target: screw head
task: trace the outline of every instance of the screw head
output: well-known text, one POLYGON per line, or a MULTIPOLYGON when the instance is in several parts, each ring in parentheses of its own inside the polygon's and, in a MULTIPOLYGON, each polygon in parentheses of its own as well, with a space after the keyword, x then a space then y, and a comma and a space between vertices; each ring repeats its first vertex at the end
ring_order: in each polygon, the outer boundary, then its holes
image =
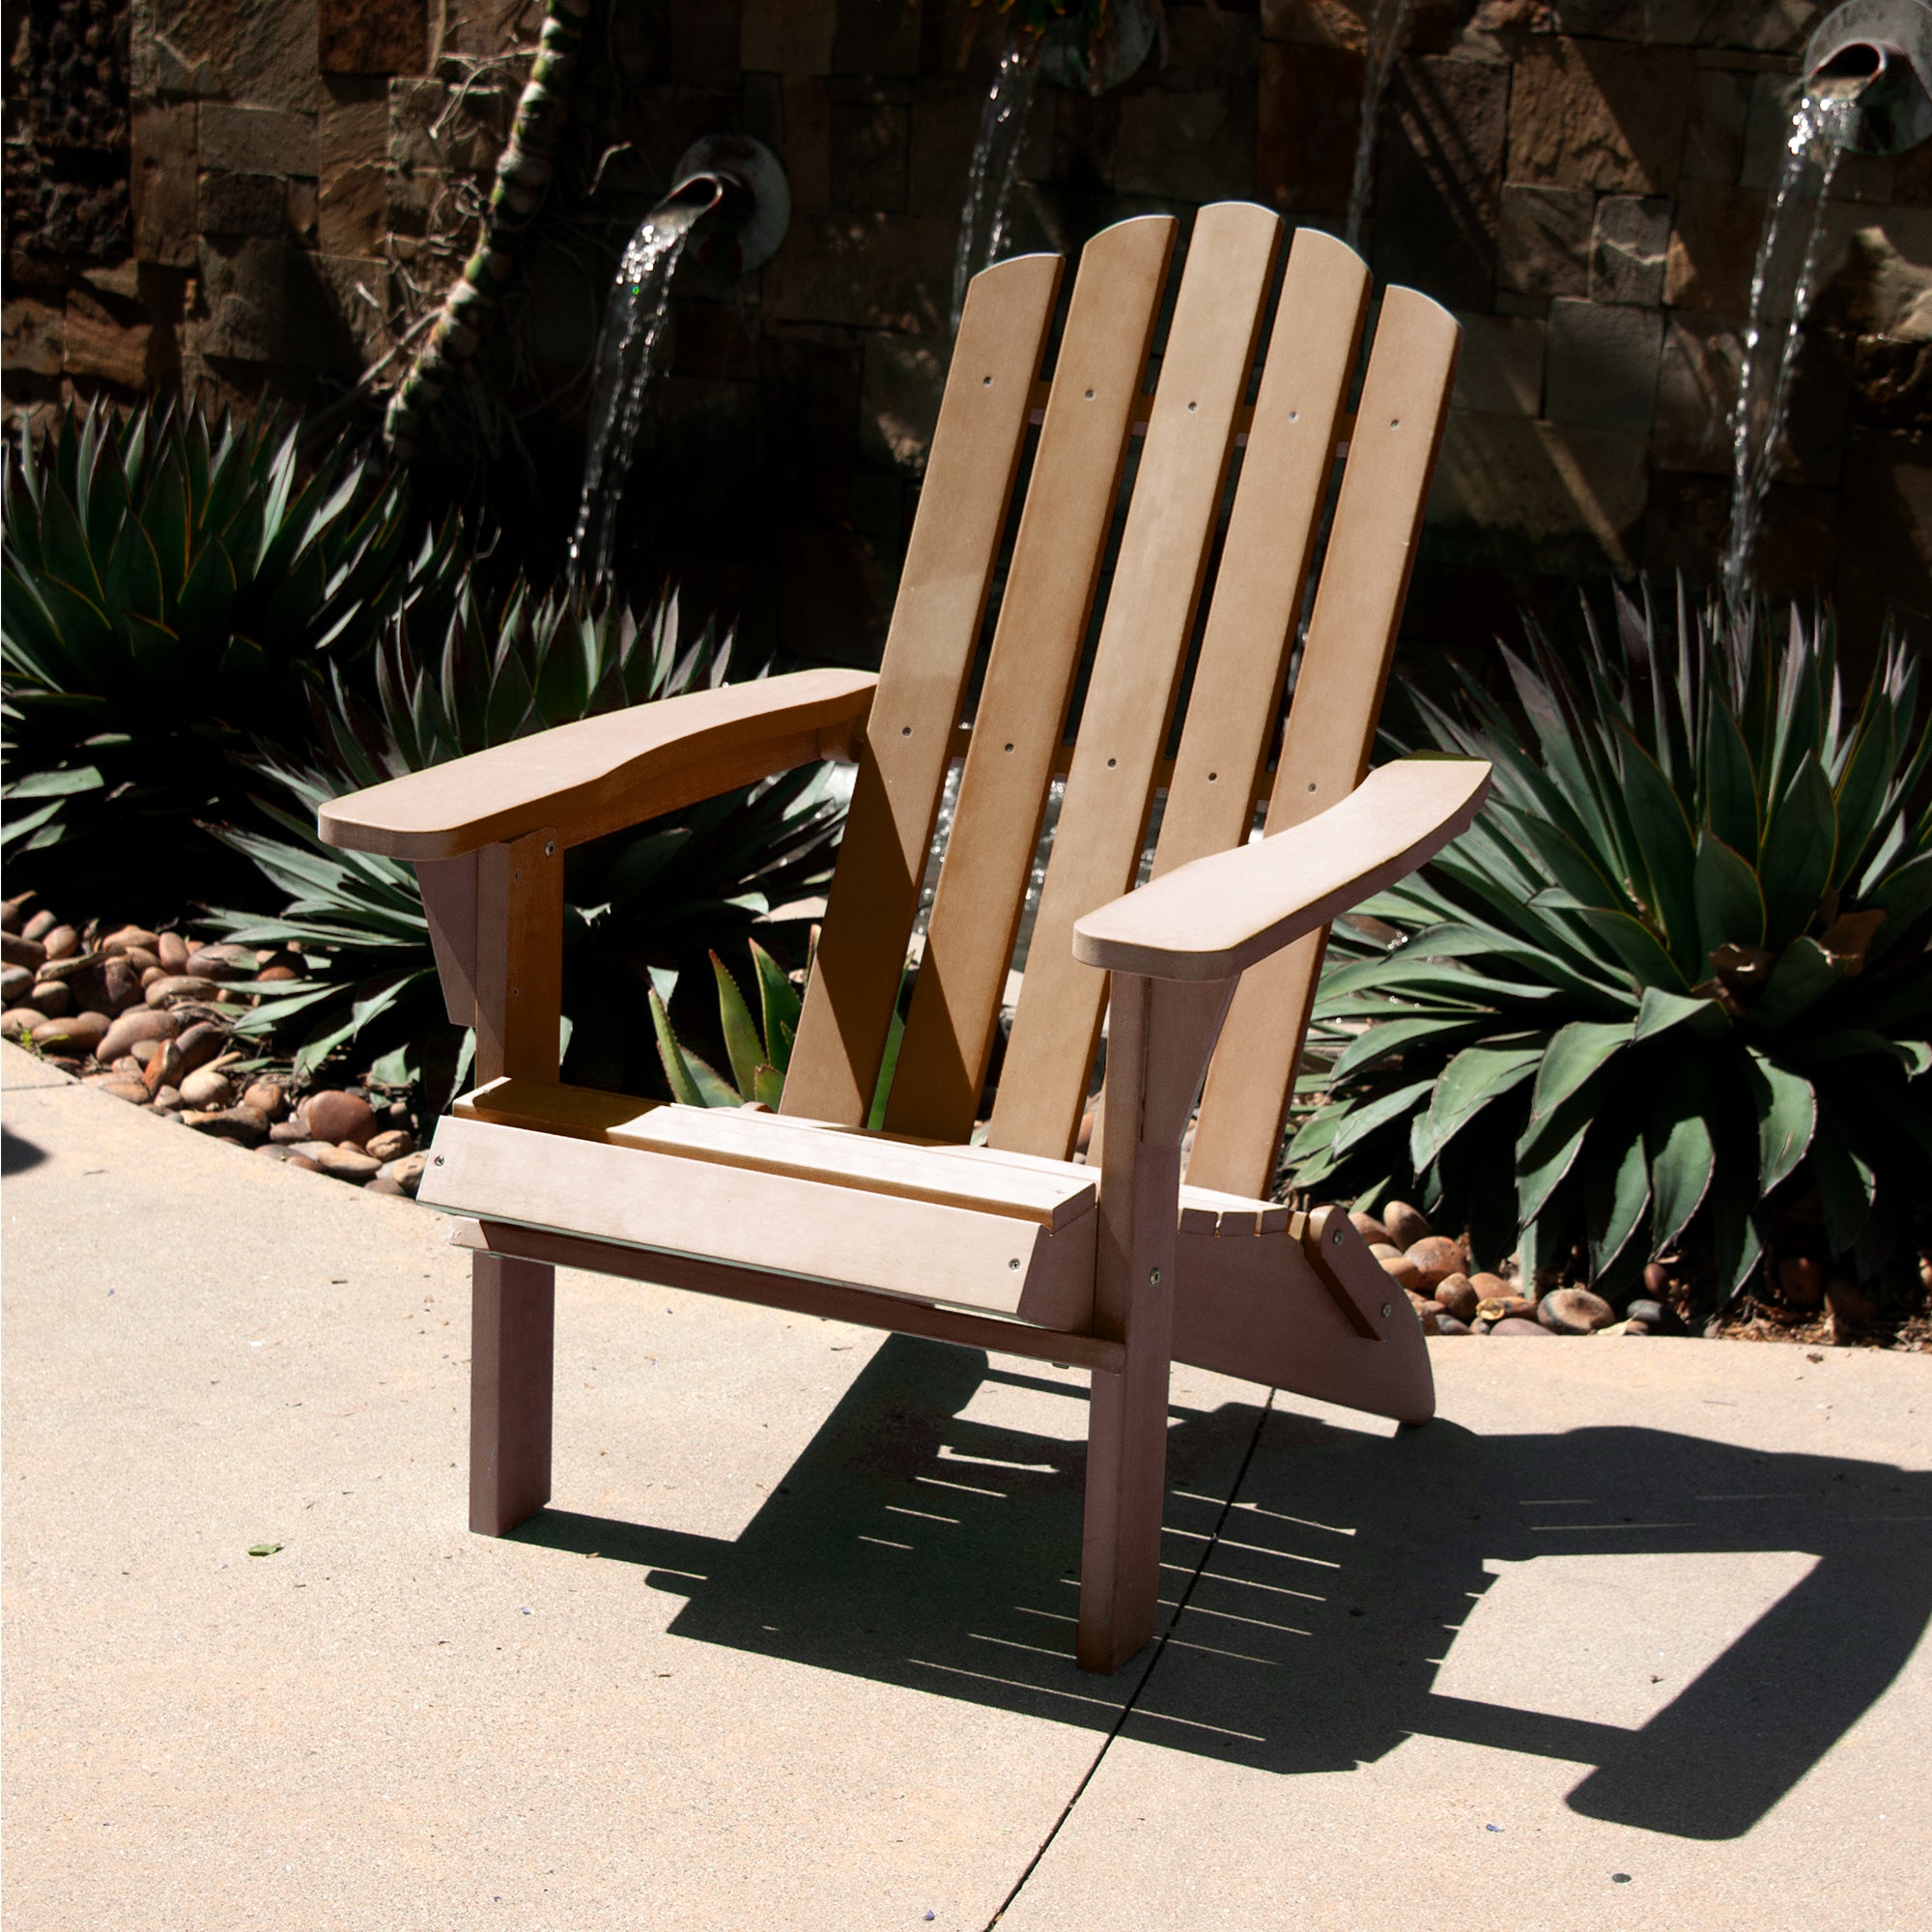
POLYGON ((1339 1245, 1344 1241, 1343 1224, 1337 1221, 1329 1237, 1332 1244, 1339 1245))
POLYGON ((1383 1319, 1387 1319, 1391 1313, 1391 1305, 1385 1301, 1380 1307, 1380 1314, 1383 1319))
POLYGON ((544 855, 548 858, 554 857, 556 848, 554 840, 547 840, 544 849, 544 855))
POLYGON ((1156 1267, 1150 1270, 1149 1279, 1151 1285, 1158 1285, 1161 1278, 1160 1270, 1156 1267))
POLYGON ((1009 1264, 1010 1270, 1017 1270, 1021 1264, 1018 1258, 1014 1258, 1009 1260, 1009 1264))
POLYGON ((445 1157, 441 1155, 435 1155, 433 1164, 440 1166, 443 1165, 445 1157))

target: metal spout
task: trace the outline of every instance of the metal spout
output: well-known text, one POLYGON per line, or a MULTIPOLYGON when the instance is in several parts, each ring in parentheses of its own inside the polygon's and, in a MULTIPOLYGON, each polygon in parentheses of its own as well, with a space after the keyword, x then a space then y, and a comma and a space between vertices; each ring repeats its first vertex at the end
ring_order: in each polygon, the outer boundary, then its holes
POLYGON ((735 254, 739 273, 755 270, 775 254, 788 228, 790 206, 788 183, 779 158, 762 143, 748 134, 729 132, 704 136, 681 156, 673 172, 674 185, 659 208, 697 208, 705 234, 700 252, 710 255, 726 246, 735 254))
POLYGON ((1923 0, 1845 0, 1815 31, 1805 48, 1804 67, 1806 91, 1817 97, 1843 100, 1842 145, 1856 152, 1879 156, 1899 154, 1932 137, 1932 7, 1923 0))

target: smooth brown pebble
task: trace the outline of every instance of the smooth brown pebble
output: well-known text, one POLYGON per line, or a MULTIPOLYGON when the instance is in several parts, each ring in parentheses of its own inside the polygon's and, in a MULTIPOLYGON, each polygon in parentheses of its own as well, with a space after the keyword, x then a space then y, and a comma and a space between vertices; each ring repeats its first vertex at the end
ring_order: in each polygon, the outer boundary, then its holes
POLYGON ((47 960, 51 961, 69 958, 80 952, 80 935, 73 926, 64 924, 52 927, 45 935, 43 941, 47 960))
MULTIPOLYGON (((130 1053, 116 1057, 107 1063, 109 1072, 122 1078, 139 1080, 144 1064, 130 1053)), ((97 1051, 97 1058, 106 1058, 97 1051)))
POLYGON ((145 998, 150 1007, 159 1007, 188 1000, 211 1001, 219 990, 215 981, 206 977, 182 974, 164 974, 146 986, 145 998))
POLYGON ((1419 1289, 1421 1285, 1420 1274, 1413 1262, 1409 1261, 1406 1255, 1382 1260, 1380 1265, 1397 1283, 1406 1289, 1419 1289))
POLYGON ((170 1084, 163 1084, 154 1093, 153 1106, 156 1112, 175 1113, 182 1108, 182 1098, 178 1088, 170 1084))
POLYGON ((137 1079, 111 1076, 99 1083, 99 1090, 123 1100, 138 1105, 146 1105, 150 1097, 143 1083, 137 1079))
POLYGON ((28 940, 43 942, 47 935, 57 926, 56 915, 49 910, 43 909, 35 913, 20 929, 21 936, 28 940))
POLYGON ((213 1061, 223 1051, 229 1037, 224 1029, 211 1021, 199 1021, 185 1029, 179 1036, 178 1042, 185 1071, 190 1071, 213 1061))
POLYGON ((35 983, 32 971, 24 966, 10 964, 0 970, 0 1003, 14 1004, 22 1000, 35 983))
POLYGON ((260 1079, 250 1083, 242 1095, 243 1103, 260 1109, 270 1122, 280 1122, 287 1111, 288 1103, 285 1092, 279 1083, 273 1080, 260 1079))
POLYGON ((1351 1224, 1366 1242, 1373 1248, 1378 1244, 1394 1247, 1385 1224, 1377 1216, 1363 1212, 1351 1212, 1349 1217, 1351 1224))
POLYGON ((386 1164, 383 1170, 384 1175, 395 1181, 403 1192, 412 1198, 416 1195, 422 1175, 426 1168, 428 1156, 417 1151, 386 1164))
POLYGON ((318 1173, 322 1171, 318 1162, 304 1153, 292 1148, 285 1151, 284 1161, 287 1166, 304 1171, 318 1173))
POLYGON ((44 947, 37 940, 14 934, 0 935, 0 960, 7 964, 21 966, 36 971, 45 960, 44 947))
POLYGON ((283 965, 272 965, 256 974, 254 983, 261 984, 280 983, 298 980, 301 977, 295 969, 283 965))
POLYGON ((338 1090, 321 1090, 309 1096, 302 1106, 302 1115, 314 1139, 335 1144, 352 1143, 360 1148, 377 1130, 376 1116, 366 1099, 338 1090))
POLYGON ((409 1198, 404 1188, 391 1179, 378 1172, 363 1184, 363 1191, 389 1197, 403 1199, 409 1198))
POLYGON ((280 1145, 295 1145, 307 1140, 309 1136, 305 1124, 298 1120, 285 1119, 271 1125, 270 1138, 280 1145))
POLYGON ((1451 1274, 1461 1272, 1464 1264, 1464 1259, 1459 1243, 1445 1236, 1430 1236, 1415 1242, 1406 1249, 1407 1258, 1416 1265, 1424 1286, 1432 1289, 1451 1274))
POLYGON ((155 1051, 148 1055, 144 1068, 143 1077, 151 1093, 157 1094, 163 1086, 177 1091, 185 1071, 178 1042, 170 1039, 156 1043, 155 1051))
POLYGON ((107 1015, 98 1012, 82 1012, 77 1014, 48 1021, 34 1031, 33 1038, 43 1050, 68 1051, 82 1055, 91 1055, 106 1035, 112 1023, 107 1015))
POLYGON ((231 1084, 225 1075, 213 1067, 203 1067, 185 1075, 180 1084, 185 1105, 192 1109, 219 1111, 230 1106, 235 1098, 231 1084))
POLYGON ((1476 1271, 1469 1276, 1472 1286, 1476 1289, 1479 1299, 1501 1299, 1511 1297, 1516 1292, 1512 1283, 1495 1273, 1487 1271, 1476 1271))
POLYGON ((1371 1253, 1378 1260, 1399 1259, 1403 1257, 1404 1251, 1390 1242, 1381 1241, 1371 1244, 1371 1253))
POLYGON ((182 975, 190 952, 185 942, 180 933, 164 932, 159 935, 154 949, 162 967, 169 975, 182 975))
POLYGON ((1789 1257, 1779 1262, 1777 1268, 1778 1288, 1781 1300, 1794 1309, 1807 1310, 1817 1308, 1824 1297, 1824 1282, 1818 1263, 1806 1257, 1789 1257))
POLYGON ((180 1021, 171 1013, 143 1006, 122 1013, 116 1019, 101 1046, 102 1055, 118 1055, 131 1050, 137 1042, 160 1040, 176 1037, 180 1031, 180 1021))
POLYGON ((1467 1276, 1454 1271, 1437 1283, 1434 1291, 1435 1298, 1449 1314, 1465 1323, 1474 1320, 1481 1298, 1475 1287, 1467 1276))
POLYGON ((152 952, 157 943, 157 935, 148 929, 133 925, 125 925, 102 937, 99 943, 103 951, 112 953, 124 953, 136 949, 152 952))
POLYGON ((1493 1323, 1489 1332, 1493 1337, 1533 1337, 1552 1340, 1551 1332, 1535 1320, 1517 1316, 1506 1316, 1493 1323))
POLYGON ((331 1147, 316 1157, 325 1172, 345 1179, 364 1180, 374 1176, 383 1164, 373 1159, 359 1148, 352 1145, 331 1147))
POLYGON ((36 982, 26 996, 25 1003, 39 1010, 47 1020, 62 1017, 71 1009, 73 1001, 72 990, 65 981, 43 980, 36 982))
POLYGON ((157 964, 152 967, 144 968, 141 974, 141 982, 145 992, 167 976, 164 968, 157 964))
POLYGON ((413 1137, 407 1129, 395 1128, 373 1134, 363 1145, 370 1155, 384 1163, 396 1159, 412 1151, 414 1147, 413 1137))
POLYGON ((1554 1334, 1576 1336, 1592 1334, 1616 1321, 1615 1311, 1608 1302, 1589 1290, 1580 1288, 1558 1288, 1542 1296, 1536 1305, 1536 1318, 1554 1334))
POLYGON ((1433 1232, 1431 1225, 1419 1209, 1406 1203, 1393 1201, 1384 1205, 1380 1217, 1388 1231, 1390 1239, 1406 1251, 1413 1247, 1415 1243, 1430 1236, 1433 1232))

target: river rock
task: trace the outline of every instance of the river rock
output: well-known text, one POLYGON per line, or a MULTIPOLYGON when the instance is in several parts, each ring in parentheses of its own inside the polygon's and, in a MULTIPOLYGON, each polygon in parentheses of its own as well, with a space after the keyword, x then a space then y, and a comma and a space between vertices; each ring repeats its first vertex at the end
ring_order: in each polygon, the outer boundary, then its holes
POLYGON ((187 973, 225 981, 251 978, 256 970, 253 951, 223 943, 201 947, 190 953, 183 970, 187 973))
MULTIPOLYGON (((230 1107, 235 1097, 231 1084, 225 1075, 212 1066, 205 1066, 184 1076, 180 1084, 185 1105, 193 1110, 217 1111, 230 1107)), ((267 1128, 267 1121, 264 1117, 264 1134, 267 1128)))
POLYGON ((319 1173, 322 1171, 319 1163, 296 1148, 291 1147, 283 1150, 283 1155, 286 1166, 305 1172, 319 1173))
POLYGON ((124 925, 105 936, 100 942, 101 951, 110 953, 124 953, 137 948, 153 953, 158 943, 157 935, 148 929, 133 925, 124 925))
POLYGON ((1495 1321, 1489 1331, 1492 1337, 1532 1337, 1549 1339, 1552 1332, 1534 1319, 1511 1315, 1495 1321))
POLYGON ((1630 1303, 1627 1312, 1628 1320, 1644 1322, 1652 1330, 1662 1327, 1666 1320, 1665 1307, 1658 1301, 1640 1297, 1630 1303))
POLYGON ((108 1016, 98 1012, 82 1012, 69 1017, 50 1019, 35 1030, 33 1039, 43 1051, 68 1052, 83 1056, 92 1055, 112 1024, 108 1016))
POLYGON ((34 984, 33 971, 26 966, 10 963, 0 970, 0 1002, 10 1008, 21 1002, 34 984))
POLYGON ((188 959, 188 949, 183 937, 179 933, 167 932, 158 936, 152 950, 156 953, 159 963, 167 974, 177 976, 184 973, 188 959))
POLYGON ((243 1106, 233 1106, 218 1110, 200 1110, 189 1108, 183 1112, 183 1122, 208 1134, 249 1148, 256 1147, 266 1138, 268 1123, 257 1111, 243 1106))
POLYGON ((319 1165, 322 1155, 331 1151, 331 1144, 322 1142, 311 1139, 306 1139, 289 1144, 293 1151, 315 1162, 319 1165))
POLYGON ((6 964, 21 966, 36 971, 45 960, 45 950, 38 940, 30 939, 18 934, 0 934, 0 960, 6 964))
POLYGON ((147 1105, 149 1097, 145 1085, 138 1079, 111 1075, 99 1082, 99 1091, 135 1105, 147 1105))
POLYGON ((414 1147, 413 1136, 405 1128, 392 1128, 373 1134, 363 1145, 367 1153, 381 1161, 386 1163, 412 1152, 414 1147))
POLYGON ((1429 1222, 1419 1209, 1406 1203, 1392 1201, 1383 1208, 1381 1218, 1392 1241, 1406 1251, 1411 1249, 1415 1243, 1429 1237, 1433 1232, 1429 1222))
POLYGON ((137 1042, 156 1042, 175 1037, 180 1033, 180 1023, 172 1013, 143 1006, 118 1015, 98 1051, 102 1060, 111 1060, 130 1051, 137 1042))
POLYGON ((1420 1272, 1415 1264, 1404 1254, 1395 1257, 1381 1259, 1380 1265, 1393 1280, 1406 1289, 1420 1290, 1421 1284, 1420 1272))
POLYGON ((1470 1274, 1471 1285, 1476 1289, 1479 1300, 1507 1298, 1517 1293, 1512 1284, 1501 1276, 1490 1271, 1479 1271, 1470 1274))
POLYGON ((103 1009, 117 1014, 145 1005, 139 974, 124 955, 103 956, 99 970, 103 1009))
POLYGON ((1379 1261, 1403 1258, 1404 1251, 1391 1242, 1382 1241, 1371 1244, 1371 1253, 1379 1261))
POLYGON ((39 1010, 47 1020, 63 1017, 73 1006, 73 991, 63 980, 38 980, 26 995, 25 1003, 39 1010))
POLYGON ((243 1103, 256 1108, 272 1123, 279 1123, 286 1114, 288 1106, 287 1096, 281 1085, 272 1079, 256 1079, 249 1084, 242 1094, 243 1103))
POLYGON ((375 1177, 383 1164, 353 1145, 327 1147, 316 1158, 324 1172, 344 1179, 366 1180, 375 1177))
POLYGON ((24 903, 34 895, 30 893, 13 898, 0 900, 0 931, 10 934, 17 934, 22 928, 24 903))
POLYGON ((1474 1319, 1481 1298, 1469 1277, 1460 1272, 1452 1272, 1435 1285, 1434 1292, 1435 1298, 1448 1314, 1464 1323, 1474 1319))
POLYGON ((1479 1301, 1478 1314, 1480 1319, 1492 1322, 1508 1318, 1534 1319, 1536 1305, 1534 1301, 1512 1293, 1496 1297, 1486 1297, 1479 1301))
POLYGON ((1474 1332, 1470 1324, 1446 1312, 1437 1321, 1435 1333, 1445 1336, 1469 1336, 1474 1332))
POLYGON ((154 1043, 154 1050, 147 1056, 142 1077, 150 1093, 157 1097, 162 1087, 177 1091, 185 1072, 184 1061, 178 1041, 164 1040, 154 1043))
POLYGON ((1364 1212, 1351 1212, 1349 1219, 1365 1242, 1373 1247, 1378 1244, 1393 1247, 1386 1225, 1378 1217, 1364 1212))
POLYGON ((142 969, 141 980, 144 993, 162 979, 168 977, 163 968, 157 965, 142 969))
POLYGON ((403 1188, 380 1171, 363 1184, 363 1191, 391 1198, 408 1198, 403 1188))
POLYGON ((10 1008, 0 1012, 0 1037, 16 1042, 29 1038, 35 1027, 43 1023, 45 1016, 33 1008, 10 1008))
POLYGON ((56 915, 46 908, 34 913, 19 929, 22 937, 32 941, 44 942, 46 936, 57 924, 56 915))
POLYGON ((416 1195, 422 1175, 426 1168, 428 1155, 421 1151, 414 1151, 386 1163, 381 1171, 384 1176, 395 1182, 400 1191, 412 1199, 416 1195))
POLYGON ((1553 1333, 1559 1335, 1587 1335, 1608 1326, 1616 1320, 1615 1311, 1608 1302, 1589 1290, 1578 1288, 1557 1288, 1545 1294, 1536 1304, 1536 1319, 1553 1333))
POLYGON ((179 1113, 182 1107, 182 1097, 178 1088, 170 1084, 163 1084, 155 1093, 152 1104, 156 1112, 173 1115, 179 1113))
POLYGON ((313 1138, 336 1145, 350 1142, 359 1149, 377 1130, 377 1117, 367 1101, 359 1096, 336 1090, 323 1090, 311 1094, 303 1105, 302 1113, 313 1138))
POLYGON ((1801 1310, 1816 1309, 1824 1297, 1824 1283, 1822 1273, 1816 1262, 1807 1257, 1787 1257, 1777 1264, 1777 1280, 1780 1298, 1788 1307, 1801 1310))
POLYGON ((79 932, 71 924, 53 925, 43 937, 46 959, 61 960, 77 953, 81 949, 79 932))
POLYGON ((219 990, 215 981, 203 976, 164 973, 146 986, 145 999, 150 1007, 171 1006, 185 1001, 211 1001, 219 990))
POLYGON ((277 1145, 292 1146, 304 1142, 309 1138, 305 1123, 297 1119, 285 1119, 274 1122, 270 1130, 270 1137, 277 1145))
POLYGON ((253 983, 260 984, 272 984, 296 981, 303 976, 296 969, 283 964, 273 964, 256 973, 253 983))
POLYGON ((156 955, 150 950, 142 948, 128 948, 121 954, 138 975, 144 975, 151 970, 157 976, 164 972, 156 955))
POLYGON ((1463 1268, 1466 1261, 1458 1242, 1444 1236, 1431 1236, 1414 1242, 1406 1251, 1407 1257, 1416 1266, 1424 1288, 1433 1290, 1436 1285, 1463 1268))
POLYGON ((217 1057, 225 1047, 228 1037, 224 1029, 210 1021, 198 1021, 185 1028, 179 1037, 178 1042, 185 1073, 206 1065, 217 1057))
POLYGON ((109 1073, 128 1079, 140 1080, 144 1063, 130 1054, 118 1056, 110 1059, 97 1049, 97 1059, 103 1061, 109 1073))

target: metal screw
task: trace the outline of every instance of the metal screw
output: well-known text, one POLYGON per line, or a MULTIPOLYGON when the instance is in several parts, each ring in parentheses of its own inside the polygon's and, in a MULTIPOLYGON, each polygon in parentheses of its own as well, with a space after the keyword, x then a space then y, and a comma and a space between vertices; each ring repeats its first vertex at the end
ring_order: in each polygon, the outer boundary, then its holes
POLYGON ((1384 1302, 1380 1308, 1380 1314, 1383 1319, 1387 1319, 1390 1315, 1391 1311, 1391 1307, 1389 1303, 1384 1302))
POLYGON ((1342 1223, 1337 1222, 1330 1236, 1331 1243, 1338 1245, 1342 1243, 1344 1238, 1342 1223))
POLYGON ((1158 1285, 1161 1279, 1160 1271, 1157 1267, 1150 1270, 1149 1279, 1151 1285, 1158 1285))
POLYGON ((444 1165, 444 1156, 439 1155, 434 1156, 434 1164, 440 1166, 444 1165))
POLYGON ((554 857, 556 848, 554 840, 547 840, 544 849, 544 855, 548 858, 554 857))
POLYGON ((1012 1258, 1009 1264, 1009 1269, 1016 1270, 1020 1267, 1021 1264, 1018 1258, 1012 1258))

